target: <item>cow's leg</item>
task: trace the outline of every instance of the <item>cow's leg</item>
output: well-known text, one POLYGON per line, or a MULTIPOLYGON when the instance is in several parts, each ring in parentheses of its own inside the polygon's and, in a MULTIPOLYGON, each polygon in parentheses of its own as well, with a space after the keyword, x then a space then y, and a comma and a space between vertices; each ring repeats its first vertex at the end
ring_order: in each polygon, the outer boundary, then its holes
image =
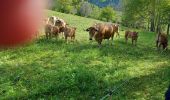
POLYGON ((163 50, 167 50, 167 48, 166 44, 163 44, 163 50))
POLYGON ((101 46, 102 40, 103 39, 100 39, 99 38, 98 43, 99 48, 103 47, 101 46))
POLYGON ((128 41, 128 38, 126 36, 125 39, 126 45, 128 41))
POLYGON ((50 40, 52 37, 52 33, 50 31, 49 36, 50 40))
POLYGON ((113 39, 114 37, 114 33, 111 37, 111 45, 115 44, 114 43, 113 39))
POLYGON ((68 43, 68 40, 66 35, 65 38, 66 43, 68 43))
POLYGON ((135 39, 135 47, 137 44, 137 39, 135 39))
POLYGON ((47 39, 51 38, 50 37, 50 33, 47 34, 47 39))
POLYGON ((120 35, 118 31, 115 33, 117 33, 117 37, 121 38, 120 37, 120 35))
POLYGON ((56 39, 58 39, 59 35, 60 34, 56 33, 56 39))
POLYGON ((132 39, 132 46, 134 43, 134 39, 132 39))
POLYGON ((46 39, 48 39, 48 33, 46 32, 45 31, 46 39))
POLYGON ((75 40, 75 36, 72 37, 74 43, 75 40))
POLYGON ((62 40, 64 38, 63 33, 63 32, 60 33, 62 40))
POLYGON ((158 43, 158 50, 160 50, 162 44, 160 43, 158 43))
POLYGON ((71 36, 71 42, 74 42, 74 38, 75 37, 71 36))
POLYGON ((158 47, 158 45, 159 41, 157 39, 156 44, 157 49, 158 47))

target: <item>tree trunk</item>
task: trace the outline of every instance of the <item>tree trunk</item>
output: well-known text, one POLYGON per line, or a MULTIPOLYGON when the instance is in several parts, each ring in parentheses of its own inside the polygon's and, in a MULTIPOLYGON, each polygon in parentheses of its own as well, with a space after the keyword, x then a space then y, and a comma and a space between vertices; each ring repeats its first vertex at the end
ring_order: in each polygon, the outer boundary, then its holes
POLYGON ((157 21, 156 31, 157 33, 161 32, 161 28, 160 21, 160 15, 158 13, 157 18, 158 16, 157 21))
POLYGON ((155 0, 151 0, 151 21, 150 19, 151 23, 150 31, 153 32, 155 31, 155 15, 156 11, 155 13, 155 7, 156 1, 155 0))
POLYGON ((168 24, 167 31, 167 35, 169 35, 170 31, 170 24, 168 24))
POLYGON ((150 20, 148 20, 148 32, 150 29, 150 20))
POLYGON ((155 26, 154 17, 152 15, 151 22, 150 31, 153 32, 155 31, 155 26))

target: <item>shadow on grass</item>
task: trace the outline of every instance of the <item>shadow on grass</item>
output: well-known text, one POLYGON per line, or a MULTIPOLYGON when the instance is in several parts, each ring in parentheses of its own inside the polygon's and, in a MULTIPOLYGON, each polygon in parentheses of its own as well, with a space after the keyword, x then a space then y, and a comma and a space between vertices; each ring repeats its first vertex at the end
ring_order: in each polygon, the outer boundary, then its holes
POLYGON ((124 81, 120 81, 114 84, 113 83, 112 89, 119 87, 119 88, 115 90, 110 98, 115 99, 121 100, 130 99, 140 99, 157 100, 164 100, 164 95, 170 83, 170 77, 169 79, 170 73, 170 66, 162 66, 162 68, 156 70, 154 73, 144 76, 137 77, 131 78, 123 85, 121 87, 120 84, 124 83, 124 81))
POLYGON ((80 44, 76 44, 71 47, 67 47, 65 48, 67 52, 68 51, 74 53, 78 53, 86 51, 84 50, 89 50, 89 52, 94 52, 92 51, 97 50, 101 53, 99 54, 101 57, 105 56, 122 57, 123 59, 123 57, 134 60, 135 58, 136 60, 139 59, 140 61, 141 57, 143 59, 150 59, 149 57, 151 57, 151 59, 154 59, 154 57, 158 58, 159 60, 159 56, 161 58, 165 58, 170 59, 170 50, 164 51, 158 51, 154 45, 147 45, 139 44, 136 46, 130 45, 132 44, 126 44, 125 42, 119 41, 115 41, 117 42, 113 45, 111 45, 104 43, 103 44, 101 48, 98 47, 96 43, 88 43, 80 44))

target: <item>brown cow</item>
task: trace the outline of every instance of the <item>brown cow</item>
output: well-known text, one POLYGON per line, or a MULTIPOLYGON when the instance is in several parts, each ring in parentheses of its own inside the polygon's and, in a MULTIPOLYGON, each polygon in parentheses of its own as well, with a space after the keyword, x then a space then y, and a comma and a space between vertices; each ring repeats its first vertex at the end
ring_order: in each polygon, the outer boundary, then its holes
POLYGON ((117 32, 116 37, 118 37, 119 36, 120 38, 119 31, 119 25, 117 24, 112 24, 113 30, 116 34, 117 32))
POLYGON ((102 40, 104 39, 108 39, 109 41, 110 37, 113 42, 114 32, 114 30, 112 25, 110 24, 106 24, 98 23, 96 24, 91 27, 90 27, 87 29, 85 30, 89 32, 89 40, 92 40, 93 38, 98 42, 99 46, 100 48, 101 46, 102 40))
POLYGON ((45 32, 47 40, 48 39, 53 37, 51 36, 55 36, 57 38, 59 34, 59 27, 55 26, 53 26, 50 24, 46 24, 45 27, 45 32))
POLYGON ((53 26, 49 24, 47 24, 43 27, 45 27, 45 34, 47 39, 51 38, 52 36, 51 30, 53 26))
POLYGON ((57 19, 55 23, 56 24, 54 25, 59 27, 59 33, 61 33, 62 37, 64 35, 64 31, 66 26, 66 22, 62 19, 57 19))
POLYGON ((60 31, 58 26, 53 26, 52 25, 51 34, 57 38, 58 38, 58 36, 60 31))
POLYGON ((156 41, 156 45, 158 49, 160 49, 162 45, 163 50, 167 49, 168 43, 168 36, 164 33, 158 33, 158 36, 156 41))
POLYGON ((125 39, 127 44, 128 38, 131 38, 132 40, 132 46, 134 44, 135 46, 137 44, 138 34, 138 32, 125 31, 125 39), (134 43, 135 40, 135 44, 134 43))
POLYGON ((70 37, 72 41, 73 40, 75 39, 75 35, 76 29, 77 28, 73 27, 66 26, 64 30, 64 34, 66 42, 69 42, 67 41, 68 37, 70 37))

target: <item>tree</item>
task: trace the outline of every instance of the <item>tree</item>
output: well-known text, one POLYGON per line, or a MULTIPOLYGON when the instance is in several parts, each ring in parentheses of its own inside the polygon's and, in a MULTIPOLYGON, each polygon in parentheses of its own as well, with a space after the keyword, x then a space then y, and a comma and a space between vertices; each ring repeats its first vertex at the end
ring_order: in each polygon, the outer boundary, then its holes
POLYGON ((90 17, 96 19, 100 19, 101 12, 101 8, 97 7, 99 6, 93 5, 92 6, 92 14, 91 12, 90 17))
POLYGON ((105 18, 107 22, 108 21, 113 20, 113 18, 115 15, 115 13, 112 7, 108 6, 104 8, 103 7, 100 17, 101 19, 105 18))
POLYGON ((140 26, 140 27, 144 25, 146 27, 147 25, 149 29, 150 27, 150 31, 157 32, 163 27, 165 23, 169 22, 168 12, 170 12, 168 7, 169 7, 170 0, 122 0, 123 8, 123 19, 122 17, 123 22, 129 26, 140 26), (135 24, 138 23, 138 25, 135 24))
POLYGON ((79 13, 80 13, 81 17, 82 16, 88 17, 92 12, 92 7, 90 3, 86 2, 82 2, 79 13))

